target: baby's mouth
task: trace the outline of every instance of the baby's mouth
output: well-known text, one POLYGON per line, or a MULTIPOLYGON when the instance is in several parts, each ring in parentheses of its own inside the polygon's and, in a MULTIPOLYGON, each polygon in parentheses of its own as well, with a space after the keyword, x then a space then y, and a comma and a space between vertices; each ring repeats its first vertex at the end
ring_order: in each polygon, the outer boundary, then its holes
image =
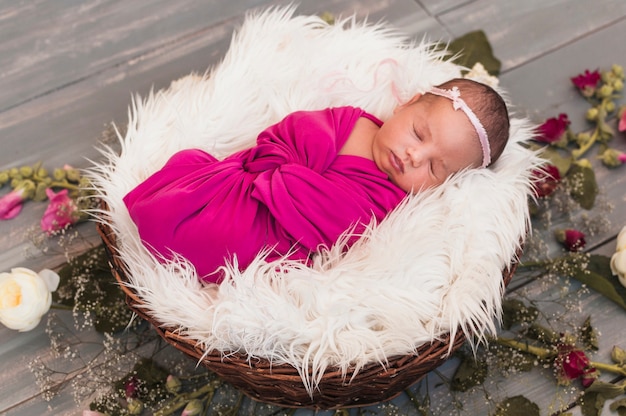
POLYGON ((402 174, 404 173, 404 165, 401 159, 396 156, 394 152, 391 152, 391 156, 390 160, 393 167, 396 170, 402 174))

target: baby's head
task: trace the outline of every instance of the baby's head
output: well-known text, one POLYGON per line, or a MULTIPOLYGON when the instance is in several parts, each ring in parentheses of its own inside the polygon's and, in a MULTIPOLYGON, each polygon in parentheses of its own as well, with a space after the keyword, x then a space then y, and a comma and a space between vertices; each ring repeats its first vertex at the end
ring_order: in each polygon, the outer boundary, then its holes
POLYGON ((489 86, 467 79, 453 79, 416 96, 396 109, 393 116, 385 122, 374 138, 372 151, 374 159, 379 169, 388 174, 390 180, 407 192, 415 192, 441 184, 450 176, 465 169, 487 167, 497 160, 502 153, 509 137, 509 119, 506 104, 500 95, 489 86))

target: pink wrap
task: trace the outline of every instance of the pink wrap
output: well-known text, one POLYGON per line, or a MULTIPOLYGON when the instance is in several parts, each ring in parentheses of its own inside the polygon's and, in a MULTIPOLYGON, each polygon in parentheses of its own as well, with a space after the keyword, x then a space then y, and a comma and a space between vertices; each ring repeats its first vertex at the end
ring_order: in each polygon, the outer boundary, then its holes
POLYGON ((354 224, 368 224, 373 216, 380 222, 404 197, 405 193, 389 181, 372 160, 350 155, 338 155, 359 117, 366 117, 381 125, 379 120, 358 108, 342 107, 316 111, 294 113, 259 134, 255 147, 234 154, 221 161, 200 150, 184 150, 174 155, 165 166, 131 191, 124 200, 144 244, 152 251, 169 259, 173 251, 187 258, 196 268, 198 275, 206 281, 218 282, 221 276, 215 270, 236 258, 239 269, 244 269, 262 249, 273 248, 268 259, 274 259, 290 252, 290 258, 305 260, 322 245, 330 247, 342 233, 354 224))

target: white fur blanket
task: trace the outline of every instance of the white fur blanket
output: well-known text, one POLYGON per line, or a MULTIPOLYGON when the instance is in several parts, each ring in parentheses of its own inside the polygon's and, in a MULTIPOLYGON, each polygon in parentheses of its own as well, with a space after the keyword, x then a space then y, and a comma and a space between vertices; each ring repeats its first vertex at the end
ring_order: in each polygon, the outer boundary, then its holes
POLYGON ((359 23, 350 18, 331 26, 314 16, 294 16, 294 8, 282 8, 249 15, 235 37, 224 60, 204 76, 191 75, 173 82, 169 88, 133 100, 128 131, 121 139, 121 155, 105 148, 105 160, 94 165, 90 172, 94 185, 111 210, 109 216, 96 212, 100 221, 107 221, 119 238, 121 256, 128 266, 132 285, 146 302, 151 316, 197 341, 207 350, 234 351, 296 366, 310 392, 327 367, 358 368, 373 361, 384 364, 386 357, 414 352, 416 348, 448 332, 464 331, 471 339, 482 341, 486 334, 495 332, 503 294, 502 272, 511 262, 528 228, 527 198, 531 187, 530 171, 539 164, 535 154, 518 145, 532 137, 528 121, 513 118, 511 141, 494 168, 465 172, 436 190, 409 197, 379 225, 375 224, 344 256, 340 242, 308 267, 286 261, 267 264, 261 256, 242 274, 232 268, 221 286, 202 286, 191 269, 180 262, 161 265, 144 249, 121 198, 150 174, 159 169, 174 152, 186 148, 202 148, 220 157, 253 144, 259 131, 295 110, 347 105, 359 106, 385 120, 398 103, 431 86, 459 75, 461 68, 447 61, 443 53, 433 51, 431 44, 411 42, 382 24, 359 23))

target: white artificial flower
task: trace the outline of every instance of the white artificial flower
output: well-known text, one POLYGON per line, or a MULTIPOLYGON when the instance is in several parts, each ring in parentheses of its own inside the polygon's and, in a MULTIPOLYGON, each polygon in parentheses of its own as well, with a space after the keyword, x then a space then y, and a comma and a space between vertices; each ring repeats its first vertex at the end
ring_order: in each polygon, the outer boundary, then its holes
POLYGON ((0 273, 0 322, 9 328, 22 332, 30 330, 36 327, 45 313, 49 310, 52 299, 51 293, 57 289, 60 279, 58 275, 51 270, 45 269, 38 273, 26 268, 13 268, 10 273, 0 273))
POLYGON ((499 79, 496 77, 489 74, 488 72, 480 62, 477 62, 471 69, 468 73, 464 75, 464 78, 470 79, 490 86, 495 89, 499 84, 499 79))
POLYGON ((613 255, 611 259, 610 265, 612 273, 617 276, 621 284, 626 287, 626 226, 624 226, 618 235, 617 240, 616 247, 616 251, 613 255))

